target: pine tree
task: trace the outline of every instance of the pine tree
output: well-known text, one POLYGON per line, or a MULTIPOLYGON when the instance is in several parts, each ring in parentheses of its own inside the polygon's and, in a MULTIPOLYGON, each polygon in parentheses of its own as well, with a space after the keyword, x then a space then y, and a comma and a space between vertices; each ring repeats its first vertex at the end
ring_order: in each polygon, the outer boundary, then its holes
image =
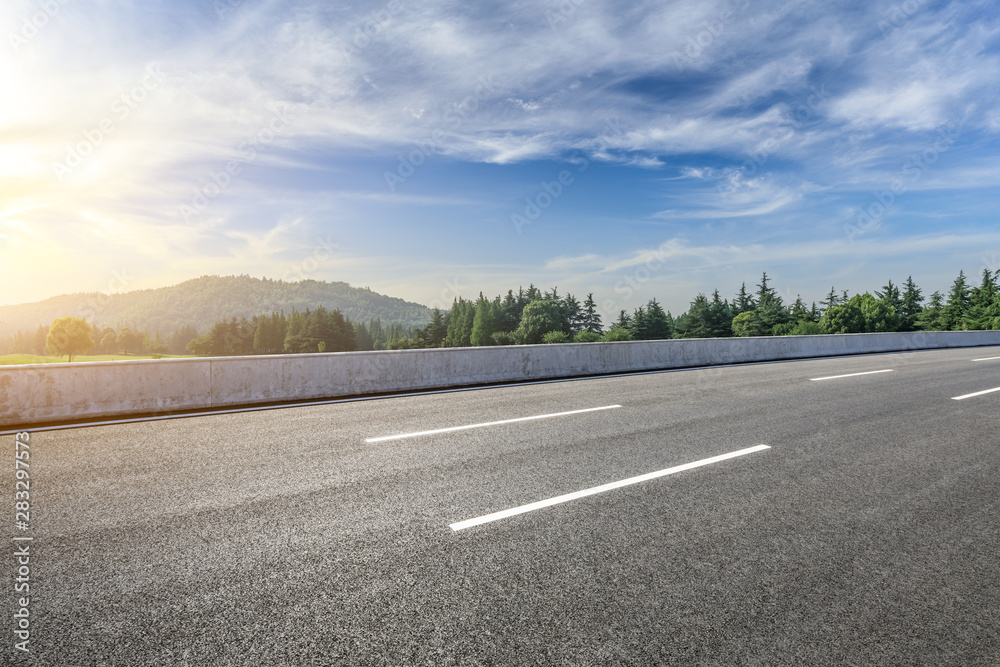
POLYGON ((945 323, 943 317, 944 306, 943 301, 943 297, 937 290, 931 294, 928 304, 920 313, 917 323, 920 330, 933 331, 945 330, 945 323))
POLYGON ((733 308, 732 308, 734 317, 744 312, 747 312, 756 309, 757 305, 752 295, 747 293, 745 283, 744 281, 734 301, 733 308))
POLYGON ((758 289, 757 296, 757 302, 758 308, 762 308, 767 302, 777 302, 780 306, 781 300, 775 290, 768 285, 768 275, 763 271, 761 283, 757 285, 758 289))
POLYGON ((497 324, 497 330, 504 332, 513 332, 517 327, 519 323, 524 304, 521 304, 519 298, 515 297, 512 290, 508 290, 507 294, 504 298, 501 304, 501 312, 497 324))
POLYGON ((488 301, 481 293, 476 308, 470 341, 473 346, 486 346, 495 344, 492 337, 497 330, 497 320, 501 307, 498 296, 495 302, 488 301))
POLYGON ((631 325, 630 330, 634 340, 648 340, 648 323, 645 310, 640 306, 635 311, 631 319, 631 325))
POLYGON ((887 285, 883 286, 881 291, 876 291, 875 296, 880 300, 886 303, 886 305, 891 306, 896 313, 900 312, 902 308, 902 299, 898 286, 894 285, 890 279, 887 285))
POLYGON ((996 278, 988 268, 984 268, 980 286, 973 287, 970 291, 969 322, 969 328, 980 329, 990 329, 994 318, 992 309, 1000 292, 996 278))
POLYGON ((792 321, 797 322, 802 321, 806 321, 810 319, 810 312, 806 308, 804 303, 800 295, 797 295, 797 298, 791 309, 790 313, 792 321))
POLYGON ((713 291, 712 299, 708 311, 708 332, 711 337, 728 337, 732 336, 732 323, 734 316, 728 301, 722 300, 717 289, 713 291))
POLYGON ((582 328, 586 331, 597 334, 601 334, 603 329, 600 315, 597 311, 595 302, 593 297, 593 293, 588 293, 587 297, 583 304, 583 311, 582 328))
POLYGON ((627 330, 631 330, 632 324, 632 318, 627 314, 625 310, 621 310, 618 318, 612 326, 618 327, 627 330))
POLYGON ((952 287, 942 313, 942 321, 944 330, 962 330, 968 328, 966 321, 970 305, 969 292, 964 272, 961 270, 952 287))
POLYGON ((447 330, 445 341, 447 347, 469 347, 471 343, 471 336, 475 314, 475 304, 458 296, 453 302, 453 306, 448 315, 447 330))
POLYGON ((676 323, 676 329, 678 337, 685 338, 706 338, 712 336, 711 308, 707 297, 700 292, 691 303, 688 312, 680 317, 676 323))
POLYGON ((766 273, 764 271, 761 282, 758 286, 758 300, 757 311, 761 325, 766 335, 770 335, 775 327, 788 321, 789 317, 787 310, 783 306, 781 298, 774 289, 769 287, 766 273))
POLYGON ((374 344, 374 340, 368 327, 362 322, 354 322, 356 345, 358 351, 370 351, 375 349, 374 344))
POLYGON ((821 300, 819 304, 823 306, 824 311, 828 310, 838 305, 840 302, 839 298, 834 287, 832 286, 830 291, 827 296, 826 300, 821 300))
POLYGON ((673 335, 673 330, 666 313, 655 298, 648 301, 645 317, 646 340, 657 340, 670 339, 673 335))
POLYGON ((917 328, 917 321, 922 309, 921 305, 923 300, 922 292, 916 285, 909 275, 904 285, 899 312, 900 318, 900 331, 915 331, 917 328))
POLYGON ((571 294, 567 293, 566 297, 559 301, 560 309, 563 319, 563 332, 572 337, 583 328, 583 313, 579 301, 571 294))

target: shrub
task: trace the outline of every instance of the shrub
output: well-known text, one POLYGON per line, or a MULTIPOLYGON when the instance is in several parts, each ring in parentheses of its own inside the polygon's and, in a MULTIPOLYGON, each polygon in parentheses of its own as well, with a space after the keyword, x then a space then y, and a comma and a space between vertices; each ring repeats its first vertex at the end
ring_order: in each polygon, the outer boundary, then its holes
POLYGON ((493 333, 491 337, 495 345, 514 345, 518 342, 514 333, 512 332, 505 332, 499 331, 493 333))
POLYGON ((605 342, 624 341, 629 341, 633 340, 633 333, 626 328, 615 325, 609 331, 605 333, 603 339, 605 342))
POLYGON ((580 331, 574 336, 573 341, 579 343, 583 343, 598 342, 602 340, 602 336, 600 334, 588 331, 580 331))
POLYGON ((562 331, 551 331, 542 335, 542 343, 547 344, 556 344, 569 342, 569 336, 562 331))

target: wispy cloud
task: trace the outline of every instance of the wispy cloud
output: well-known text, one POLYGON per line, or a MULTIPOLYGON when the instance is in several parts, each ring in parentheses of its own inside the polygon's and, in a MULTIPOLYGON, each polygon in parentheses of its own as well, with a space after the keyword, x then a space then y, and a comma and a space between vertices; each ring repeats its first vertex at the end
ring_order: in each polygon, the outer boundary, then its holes
MULTIPOLYGON (((230 3, 219 13, 209 3, 152 1, 66 5, 29 39, 0 52, 0 196, 0 301, 28 300, 91 282, 99 289, 110 267, 130 263, 149 285, 173 282, 191 272, 276 270, 320 232, 336 232, 345 252, 329 270, 350 270, 372 282, 420 259, 441 267, 469 254, 495 268, 480 278, 515 283, 534 266, 543 276, 590 276, 596 290, 643 255, 629 248, 659 248, 663 228, 693 241, 666 249, 673 257, 739 265, 745 257, 792 261, 768 248, 795 248, 802 258, 839 256, 843 215, 867 204, 947 124, 963 127, 961 139, 910 187, 893 214, 915 220, 907 231, 885 229, 897 247, 924 252, 908 241, 930 232, 926 220, 952 209, 947 197, 963 191, 963 210, 979 211, 967 228, 982 229, 994 198, 1000 62, 995 47, 1000 21, 991 2, 925 3, 885 28, 893 3, 840 6, 835 3, 722 0, 622 3, 588 0, 552 18, 552 3, 456 4, 440 0, 360 5, 339 2, 254 0, 230 3), (510 239, 509 211, 571 164, 575 182, 520 239, 510 239), (211 204, 187 220, 178 212, 234 161, 241 167, 211 204), (409 161, 415 174, 393 193, 383 176, 409 161), (696 240, 723 229, 733 241, 717 245, 696 240), (277 112, 289 117, 281 132, 271 130, 277 112), (163 73, 153 86, 149 71, 163 73)), ((0 24, 17 36, 38 5, 31 0, 15 0, 0 7, 0 24)), ((414 295, 436 292, 399 279, 376 282, 414 295)))

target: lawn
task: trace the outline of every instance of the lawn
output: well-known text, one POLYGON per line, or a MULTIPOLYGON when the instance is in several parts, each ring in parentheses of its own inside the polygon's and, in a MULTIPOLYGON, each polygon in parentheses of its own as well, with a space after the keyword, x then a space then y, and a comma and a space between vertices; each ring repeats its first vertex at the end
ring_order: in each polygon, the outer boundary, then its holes
MULTIPOLYGON (((64 363, 68 361, 67 356, 57 357, 50 357, 28 354, 11 354, 9 355, 0 355, 0 365, 36 364, 43 363, 64 363)), ((137 354, 127 355, 111 354, 103 355, 79 355, 74 357, 73 363, 88 361, 136 360, 143 359, 151 359, 153 355, 145 354, 141 355, 137 354)), ((162 359, 179 358, 187 358, 192 355, 162 355, 162 359)))

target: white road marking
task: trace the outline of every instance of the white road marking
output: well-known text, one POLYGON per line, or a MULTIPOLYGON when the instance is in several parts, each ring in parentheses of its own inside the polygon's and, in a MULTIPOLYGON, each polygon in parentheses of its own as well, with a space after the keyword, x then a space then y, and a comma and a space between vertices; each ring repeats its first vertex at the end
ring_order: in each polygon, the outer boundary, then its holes
POLYGON ((968 398, 979 396, 986 394, 1000 391, 1000 387, 996 388, 990 389, 951 398, 954 400, 962 400, 968 398))
POLYGON ((993 357, 991 358, 987 358, 973 359, 972 361, 976 362, 983 361, 996 360, 1000 360, 1000 357, 993 357))
POLYGON ((624 487, 657 478, 765 450, 771 447, 767 445, 759 445, 752 447, 716 456, 615 482, 555 497, 487 515, 451 524, 450 528, 455 532, 468 528, 548 507, 554 505, 624 487))
POLYGON ((883 370, 855 373, 843 375, 825 377, 817 378, 812 378, 811 381, 818 381, 858 376, 872 374, 882 373, 889 372, 893 372, 894 369, 887 369, 883 370))
POLYGON ((402 434, 370 438, 365 439, 367 443, 372 443, 427 435, 464 430, 518 422, 558 417, 604 410, 622 408, 620 404, 593 408, 547 414, 482 423, 476 424, 459 426, 402 434))

